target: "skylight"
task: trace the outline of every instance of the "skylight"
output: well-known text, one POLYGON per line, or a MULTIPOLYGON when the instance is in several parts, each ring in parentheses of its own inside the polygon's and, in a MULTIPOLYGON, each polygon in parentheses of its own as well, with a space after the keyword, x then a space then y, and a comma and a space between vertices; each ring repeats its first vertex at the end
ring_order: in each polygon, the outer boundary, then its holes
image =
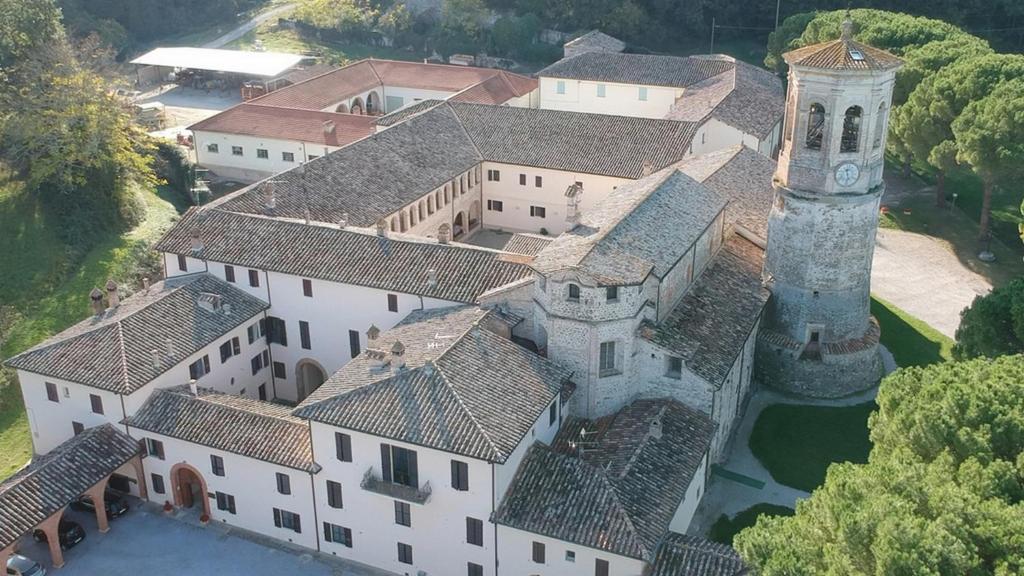
POLYGON ((852 48, 849 52, 851 58, 856 61, 862 61, 865 59, 864 54, 860 51, 852 48))

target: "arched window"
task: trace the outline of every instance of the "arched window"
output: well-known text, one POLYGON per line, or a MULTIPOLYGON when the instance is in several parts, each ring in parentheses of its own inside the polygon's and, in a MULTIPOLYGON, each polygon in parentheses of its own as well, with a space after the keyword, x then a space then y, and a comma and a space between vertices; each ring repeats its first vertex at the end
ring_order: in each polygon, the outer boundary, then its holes
POLYGON ((450 202, 450 184, 445 184, 444 191, 444 205, 447 206, 450 202))
POLYGON ((843 127, 840 152, 857 152, 859 139, 862 114, 862 109, 858 106, 852 106, 846 110, 843 127))
POLYGON ((881 147, 884 135, 886 110, 884 102, 879 107, 877 114, 876 123, 873 140, 873 149, 877 149, 881 147))
POLYGON ((419 220, 423 220, 426 216, 425 209, 425 202, 421 201, 418 206, 419 210, 419 220))
POLYGON ((579 301, 580 295, 580 288, 577 284, 570 283, 568 286, 568 294, 567 299, 570 301, 579 301))
POLYGON ((434 212, 434 196, 428 196, 427 201, 427 210, 428 214, 433 214, 434 212))
POLYGON ((416 207, 410 207, 409 212, 409 219, 410 227, 415 226, 417 222, 417 212, 416 207))
POLYGON ((443 199, 441 190, 437 190, 435 194, 435 205, 437 210, 439 210, 443 207, 442 201, 443 199))
POLYGON ((404 211, 400 213, 400 231, 404 233, 407 229, 407 225, 406 214, 404 211))
POLYGON ((390 225, 390 229, 393 233, 398 231, 398 226, 397 219, 398 218, 394 217, 391 220, 390 225))
POLYGON ((822 146, 824 128, 825 124, 825 109, 820 103, 813 103, 810 107, 808 116, 806 145, 807 149, 820 150, 822 146))

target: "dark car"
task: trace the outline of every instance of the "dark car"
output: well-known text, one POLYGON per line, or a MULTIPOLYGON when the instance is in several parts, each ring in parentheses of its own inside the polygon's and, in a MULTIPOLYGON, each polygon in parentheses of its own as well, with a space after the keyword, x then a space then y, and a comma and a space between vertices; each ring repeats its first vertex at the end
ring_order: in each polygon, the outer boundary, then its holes
MULTIPOLYGON (((73 521, 62 519, 59 524, 58 531, 60 547, 63 549, 68 549, 73 547, 85 539, 85 532, 81 525, 73 521)), ((34 539, 38 542, 46 542, 47 538, 46 533, 38 529, 33 532, 34 539)))
MULTIPOLYGON (((108 489, 104 494, 104 500, 107 516, 111 519, 116 518, 128 512, 129 508, 127 501, 119 494, 108 489)), ((87 496, 82 496, 78 499, 70 504, 71 508, 79 511, 94 512, 95 508, 92 499, 87 496)))

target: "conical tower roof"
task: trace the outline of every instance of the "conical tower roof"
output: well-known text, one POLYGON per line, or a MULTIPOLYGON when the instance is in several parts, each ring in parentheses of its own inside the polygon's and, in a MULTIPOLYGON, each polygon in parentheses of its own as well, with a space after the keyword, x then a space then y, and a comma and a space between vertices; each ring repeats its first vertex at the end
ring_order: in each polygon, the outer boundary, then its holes
POLYGON ((843 23, 842 34, 839 39, 796 49, 782 55, 789 66, 800 66, 823 69, 838 70, 885 70, 899 68, 904 64, 901 59, 883 50, 852 40, 853 22, 849 18, 843 23))

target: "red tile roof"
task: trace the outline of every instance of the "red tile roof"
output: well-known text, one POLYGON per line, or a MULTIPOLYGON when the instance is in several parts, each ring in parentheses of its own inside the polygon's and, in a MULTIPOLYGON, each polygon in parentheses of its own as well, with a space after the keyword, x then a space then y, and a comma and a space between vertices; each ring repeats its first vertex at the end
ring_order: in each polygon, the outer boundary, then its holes
POLYGON ((316 143, 332 146, 343 146, 374 133, 375 129, 375 117, 278 107, 243 103, 190 126, 192 131, 206 131, 248 135, 316 143), (325 122, 333 122, 334 131, 325 131, 325 122))
POLYGON ((338 68, 312 78, 275 91, 251 101, 255 104, 312 110, 320 110, 348 97, 381 86, 381 81, 367 59, 344 67, 338 68))
POLYGON ((502 71, 479 83, 451 97, 451 101, 476 103, 497 105, 530 92, 536 88, 538 83, 537 79, 531 79, 502 71))

